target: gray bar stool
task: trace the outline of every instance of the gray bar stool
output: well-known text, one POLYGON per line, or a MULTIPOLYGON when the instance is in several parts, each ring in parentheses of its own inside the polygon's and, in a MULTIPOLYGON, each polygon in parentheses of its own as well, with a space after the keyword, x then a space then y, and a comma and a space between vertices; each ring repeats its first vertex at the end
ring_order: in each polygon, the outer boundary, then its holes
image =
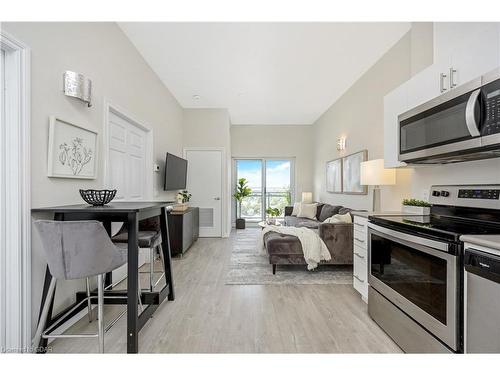
MULTIPOLYGON (((127 262, 127 244, 113 244, 102 224, 97 221, 63 221, 37 220, 34 225, 41 237, 43 250, 52 278, 33 342, 35 349, 39 345, 41 338, 70 338, 81 337, 98 338, 100 352, 104 352, 104 334, 124 313, 114 320, 105 328, 103 318, 104 294, 104 278, 105 274, 119 268, 127 262), (98 298, 98 334, 64 335, 49 334, 58 322, 54 322, 50 327, 44 329, 51 303, 54 297, 57 280, 87 279, 87 298, 80 303, 88 302, 89 318, 91 313, 90 291, 88 277, 97 276, 98 298)), ((80 304, 73 308, 79 308, 80 304)))
MULTIPOLYGON (((153 217, 139 222, 138 241, 138 246, 141 248, 148 248, 150 252, 149 281, 149 291, 153 292, 155 287, 157 286, 163 277, 165 277, 165 265, 163 257, 162 240, 160 228, 160 222, 159 217, 153 217), (154 265, 157 251, 158 252, 162 269, 162 273, 156 282, 154 282, 154 265)), ((128 231, 127 227, 124 223, 117 234, 112 237, 112 241, 116 244, 124 243, 128 243, 128 231)), ((117 284, 114 282, 113 286, 117 284)))

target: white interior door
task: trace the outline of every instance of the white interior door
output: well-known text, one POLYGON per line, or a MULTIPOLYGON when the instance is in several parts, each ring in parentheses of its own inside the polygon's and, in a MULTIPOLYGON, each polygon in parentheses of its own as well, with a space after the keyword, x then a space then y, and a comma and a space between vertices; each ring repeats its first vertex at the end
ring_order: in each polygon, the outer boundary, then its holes
POLYGON ((109 178, 108 182, 110 187, 117 189, 116 199, 129 201, 134 200, 143 200, 148 197, 147 176, 148 171, 147 164, 147 133, 133 123, 111 111, 109 113, 109 178))
POLYGON ((192 194, 191 202, 192 206, 199 207, 200 237, 222 237, 222 151, 218 150, 186 150, 185 156, 188 161, 187 188, 192 194))

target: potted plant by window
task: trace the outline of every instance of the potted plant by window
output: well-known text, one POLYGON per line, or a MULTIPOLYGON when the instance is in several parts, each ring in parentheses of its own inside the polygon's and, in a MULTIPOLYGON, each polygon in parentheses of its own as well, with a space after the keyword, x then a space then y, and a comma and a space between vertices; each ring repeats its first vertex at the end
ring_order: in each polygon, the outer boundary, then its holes
POLYGON ((237 202, 238 206, 238 217, 236 220, 236 229, 245 229, 245 219, 241 218, 242 212, 242 203, 243 199, 249 196, 252 192, 251 188, 249 187, 246 178, 239 178, 236 186, 236 190, 233 196, 237 202))
POLYGON ((405 213, 417 215, 429 215, 430 213, 430 209, 431 205, 427 202, 422 200, 412 199, 404 199, 402 202, 402 211, 405 213))
POLYGON ((275 225, 277 224, 277 220, 276 218, 281 215, 281 210, 278 208, 274 208, 270 207, 266 209, 266 213, 272 218, 269 219, 268 217, 268 224, 271 225, 275 225))

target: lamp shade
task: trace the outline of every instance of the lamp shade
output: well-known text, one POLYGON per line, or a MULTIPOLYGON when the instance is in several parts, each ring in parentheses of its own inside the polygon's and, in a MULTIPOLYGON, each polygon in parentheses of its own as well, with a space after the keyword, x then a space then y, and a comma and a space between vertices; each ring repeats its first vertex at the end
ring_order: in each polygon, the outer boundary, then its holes
POLYGON ((312 203, 312 196, 313 198, 312 192, 302 192, 302 203, 312 203))
POLYGON ((376 159, 361 163, 360 176, 360 185, 394 185, 396 182, 396 176, 395 169, 388 169, 384 168, 384 159, 376 159))

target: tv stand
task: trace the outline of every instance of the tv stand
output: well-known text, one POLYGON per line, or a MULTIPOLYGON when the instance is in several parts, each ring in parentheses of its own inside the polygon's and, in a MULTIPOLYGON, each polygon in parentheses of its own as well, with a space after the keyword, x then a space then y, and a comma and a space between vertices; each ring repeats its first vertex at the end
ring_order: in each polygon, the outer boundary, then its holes
POLYGON ((172 256, 177 255, 183 255, 199 237, 199 207, 190 207, 183 211, 172 211, 168 213, 168 221, 169 237, 172 256))

